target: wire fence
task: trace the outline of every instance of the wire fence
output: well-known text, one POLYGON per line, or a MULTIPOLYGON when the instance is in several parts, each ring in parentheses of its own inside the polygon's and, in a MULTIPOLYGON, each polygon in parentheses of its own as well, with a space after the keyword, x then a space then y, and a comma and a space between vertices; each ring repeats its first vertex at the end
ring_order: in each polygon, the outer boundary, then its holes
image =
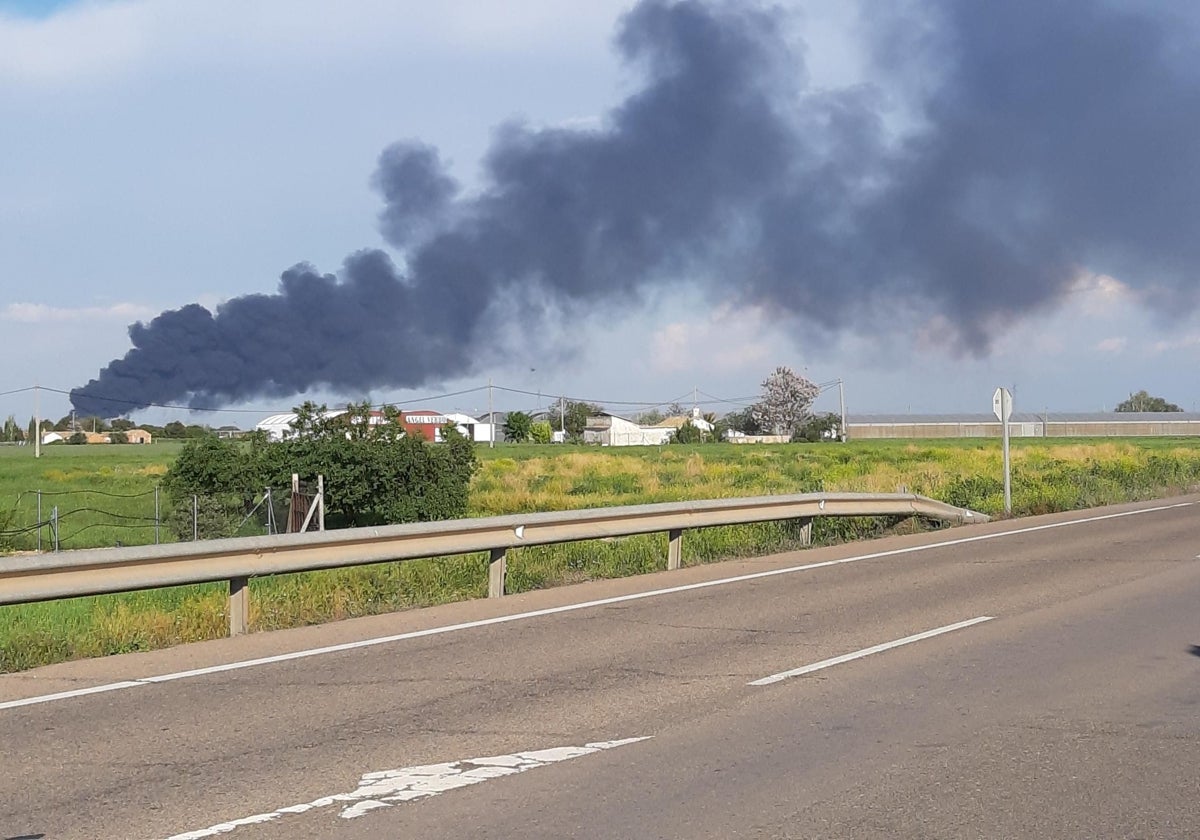
POLYGON ((324 493, 322 476, 312 482, 300 481, 295 475, 290 488, 265 488, 261 493, 239 502, 195 495, 178 501, 169 499, 160 487, 137 493, 118 493, 101 490, 28 490, 20 492, 10 508, 0 511, 0 551, 42 551, 154 544, 219 537, 265 535, 324 529, 324 493))

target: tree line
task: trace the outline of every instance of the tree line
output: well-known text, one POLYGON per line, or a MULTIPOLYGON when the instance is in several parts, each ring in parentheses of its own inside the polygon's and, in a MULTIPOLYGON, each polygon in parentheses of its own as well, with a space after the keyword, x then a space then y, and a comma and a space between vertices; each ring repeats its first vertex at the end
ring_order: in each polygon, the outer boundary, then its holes
MULTIPOLYGON (((109 434, 111 443, 128 443, 126 432, 135 429, 142 429, 148 432, 156 439, 181 440, 196 439, 228 430, 240 431, 235 426, 225 426, 215 429, 209 425, 189 424, 176 420, 161 426, 147 423, 138 424, 126 418, 116 418, 109 420, 93 416, 77 417, 68 414, 56 421, 46 417, 40 421, 42 434, 50 432, 68 433, 65 439, 69 443, 86 443, 86 432, 109 434)), ((23 443, 35 439, 35 419, 31 417, 25 425, 19 424, 13 415, 9 415, 0 428, 0 443, 23 443)))

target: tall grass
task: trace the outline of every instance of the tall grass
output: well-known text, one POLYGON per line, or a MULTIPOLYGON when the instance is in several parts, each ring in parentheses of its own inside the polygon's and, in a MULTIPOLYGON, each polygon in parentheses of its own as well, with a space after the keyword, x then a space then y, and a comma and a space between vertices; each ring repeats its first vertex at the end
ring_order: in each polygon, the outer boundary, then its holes
MULTIPOLYGON (((181 446, 176 442, 147 445, 72 446, 59 444, 42 448, 42 458, 34 459, 32 447, 0 447, 0 551, 28 551, 37 548, 39 535, 36 523, 49 520, 54 507, 58 508, 60 546, 65 549, 155 543, 155 490, 181 446), (41 507, 39 520, 39 490, 41 507)), ((41 546, 48 549, 53 538, 49 527, 41 529, 41 546)), ((162 542, 170 539, 164 527, 157 534, 162 542)))
MULTIPOLYGON (((994 441, 882 441, 854 443, 739 447, 719 445, 610 449, 552 446, 507 446, 481 450, 483 464, 472 485, 471 513, 477 516, 712 498, 820 491, 913 492, 998 516, 1003 509, 1000 450, 994 441)), ((217 584, 0 608, 0 672, 67 659, 154 648, 222 636, 227 625, 225 588, 217 584)), ((1081 508, 1184 492, 1200 485, 1200 439, 1015 440, 1012 449, 1013 509, 1017 516, 1081 508)), ((251 627, 275 629, 479 597, 486 593, 487 557, 472 555, 258 579, 251 583, 251 627)), ((34 488, 123 490, 152 487, 177 450, 155 447, 54 447, 40 463, 0 448, 0 512, 17 506, 20 492, 34 488)), ((523 549, 509 552, 507 591, 519 592, 573 582, 635 574, 665 568, 666 536, 656 534, 523 549)), ((695 530, 683 541, 685 565, 799 547, 798 523, 778 522, 695 530)), ((817 519, 812 532, 816 544, 874 536, 898 525, 890 519, 817 519)))

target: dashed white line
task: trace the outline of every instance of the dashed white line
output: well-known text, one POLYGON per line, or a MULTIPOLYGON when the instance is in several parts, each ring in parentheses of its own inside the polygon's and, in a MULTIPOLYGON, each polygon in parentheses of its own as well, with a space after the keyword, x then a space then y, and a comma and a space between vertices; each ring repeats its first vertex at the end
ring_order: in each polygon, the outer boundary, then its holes
POLYGON ((54 702, 89 695, 249 668, 387 644, 405 640, 450 633, 649 598, 871 560, 914 553, 1003 538, 1047 530, 1192 506, 1196 502, 1182 502, 1130 511, 1108 514, 950 540, 759 572, 536 610, 386 636, 195 669, 8 701, 0 702, 0 711, 31 705, 54 702))
POLYGON ((752 681, 747 685, 754 686, 763 686, 773 684, 791 678, 807 674, 895 648, 993 620, 993 616, 981 616, 975 618, 940 627, 835 657, 752 681))

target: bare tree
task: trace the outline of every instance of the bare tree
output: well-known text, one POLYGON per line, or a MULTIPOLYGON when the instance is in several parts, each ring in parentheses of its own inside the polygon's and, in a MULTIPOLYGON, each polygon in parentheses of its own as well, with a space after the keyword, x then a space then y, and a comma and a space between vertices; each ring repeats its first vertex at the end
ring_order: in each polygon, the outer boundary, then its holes
POLYGON ((811 406, 820 392, 819 386, 796 374, 789 368, 780 366, 762 382, 763 393, 760 401, 751 406, 751 415, 759 427, 771 434, 792 436, 796 430, 811 415, 811 406))

